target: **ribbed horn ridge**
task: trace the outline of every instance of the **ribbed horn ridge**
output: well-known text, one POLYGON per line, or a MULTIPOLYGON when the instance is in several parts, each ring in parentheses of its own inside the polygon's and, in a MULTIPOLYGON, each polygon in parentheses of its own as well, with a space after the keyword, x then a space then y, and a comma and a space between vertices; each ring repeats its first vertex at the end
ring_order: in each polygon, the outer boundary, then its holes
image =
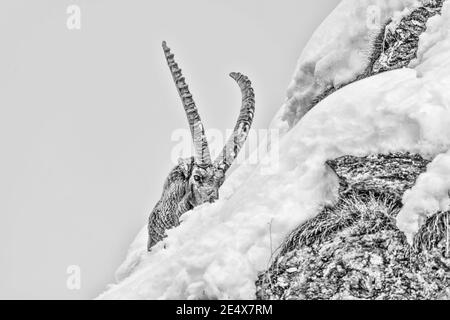
POLYGON ((171 73, 184 107, 188 121, 191 133, 196 154, 197 162, 201 165, 206 165, 211 164, 211 160, 210 153, 206 137, 204 128, 195 103, 183 76, 182 71, 178 66, 174 59, 174 55, 171 52, 165 41, 162 41, 162 47, 171 73))
POLYGON ((230 77, 234 79, 238 84, 241 90, 242 96, 242 103, 239 116, 233 132, 223 149, 215 161, 215 164, 226 172, 232 164, 246 140, 250 130, 254 116, 255 104, 255 97, 253 88, 251 86, 251 81, 244 75, 240 73, 231 73, 230 77))

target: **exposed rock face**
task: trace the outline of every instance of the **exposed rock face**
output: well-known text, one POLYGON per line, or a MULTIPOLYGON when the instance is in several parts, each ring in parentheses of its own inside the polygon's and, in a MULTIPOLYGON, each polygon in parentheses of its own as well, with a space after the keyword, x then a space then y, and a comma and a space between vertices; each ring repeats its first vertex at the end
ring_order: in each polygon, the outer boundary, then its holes
POLYGON ((347 156, 329 162, 330 167, 335 171, 340 180, 339 201, 332 207, 327 207, 316 217, 299 226, 289 237, 270 268, 259 276, 257 283, 257 298, 262 299, 435 299, 448 298, 447 288, 450 283, 450 261, 447 250, 443 250, 443 244, 447 244, 447 214, 439 214, 439 218, 432 216, 416 237, 414 248, 409 245, 404 234, 397 228, 394 220, 401 206, 401 194, 413 185, 418 175, 424 171, 428 162, 420 156, 407 153, 358 157, 347 156), (440 226, 431 230, 430 226, 440 226))
POLYGON ((439 212, 428 218, 415 237, 413 245, 414 249, 418 252, 436 251, 443 256, 450 257, 450 212, 439 212))
POLYGON ((373 65, 372 72, 377 73, 407 66, 416 56, 418 48, 419 37, 426 29, 426 24, 429 18, 441 12, 444 0, 430 0, 423 1, 423 5, 411 11, 411 13, 402 18, 400 22, 396 25, 392 23, 388 24, 385 28, 384 36, 379 57, 373 65))
POLYGON ((347 156, 326 162, 340 178, 341 185, 339 192, 344 198, 347 192, 367 194, 372 193, 379 194, 381 189, 383 197, 390 195, 393 198, 400 200, 404 192, 413 186, 417 176, 426 170, 429 161, 424 159, 419 155, 415 155, 407 153, 393 153, 385 155, 372 155, 365 157, 355 157, 347 156))

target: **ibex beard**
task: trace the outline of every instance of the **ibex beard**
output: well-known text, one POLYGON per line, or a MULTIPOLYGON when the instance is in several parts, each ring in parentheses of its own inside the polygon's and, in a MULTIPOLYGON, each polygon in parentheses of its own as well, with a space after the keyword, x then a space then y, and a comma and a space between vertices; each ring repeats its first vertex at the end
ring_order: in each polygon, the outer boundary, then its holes
POLYGON ((215 161, 211 161, 210 152, 202 123, 195 103, 180 69, 174 59, 174 56, 164 41, 162 45, 167 62, 180 97, 188 120, 195 151, 195 156, 187 159, 180 159, 178 164, 170 173, 164 184, 162 195, 150 215, 148 223, 148 232, 149 236, 147 248, 149 252, 152 247, 166 236, 165 231, 179 225, 179 219, 181 215, 204 203, 213 202, 219 198, 219 188, 224 182, 226 173, 232 164, 246 140, 253 120, 255 105, 254 93, 249 78, 239 73, 231 73, 230 75, 239 85, 242 95, 242 103, 238 119, 232 135, 215 161))

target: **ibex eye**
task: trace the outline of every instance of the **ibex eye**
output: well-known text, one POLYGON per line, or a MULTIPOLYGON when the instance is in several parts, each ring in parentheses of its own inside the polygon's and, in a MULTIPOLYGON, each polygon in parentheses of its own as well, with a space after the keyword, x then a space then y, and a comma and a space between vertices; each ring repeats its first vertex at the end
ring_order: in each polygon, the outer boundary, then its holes
POLYGON ((200 176, 196 175, 194 175, 194 180, 196 181, 200 181, 201 180, 200 176))

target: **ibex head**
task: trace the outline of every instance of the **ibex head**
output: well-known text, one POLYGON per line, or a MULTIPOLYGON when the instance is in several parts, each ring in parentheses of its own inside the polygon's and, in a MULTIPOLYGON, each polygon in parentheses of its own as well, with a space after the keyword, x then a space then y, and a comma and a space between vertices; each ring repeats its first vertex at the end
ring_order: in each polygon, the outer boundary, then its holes
POLYGON ((239 73, 231 73, 230 75, 238 84, 242 93, 242 104, 237 122, 232 135, 227 142, 222 151, 215 161, 212 162, 204 128, 194 101, 180 69, 174 59, 174 56, 164 41, 162 45, 168 65, 182 102, 188 121, 193 141, 195 152, 195 156, 189 159, 181 159, 179 165, 188 181, 188 191, 191 195, 190 203, 195 207, 206 202, 212 202, 218 198, 219 194, 218 190, 224 181, 226 173, 237 156, 248 135, 253 119, 255 103, 253 90, 249 79, 245 76, 239 73))
POLYGON ((194 157, 189 159, 179 159, 179 167, 181 168, 188 183, 187 188, 191 195, 189 200, 192 206, 197 206, 207 202, 213 202, 218 199, 219 194, 218 190, 225 180, 225 175, 224 171, 213 165, 207 166, 199 166, 194 157))

